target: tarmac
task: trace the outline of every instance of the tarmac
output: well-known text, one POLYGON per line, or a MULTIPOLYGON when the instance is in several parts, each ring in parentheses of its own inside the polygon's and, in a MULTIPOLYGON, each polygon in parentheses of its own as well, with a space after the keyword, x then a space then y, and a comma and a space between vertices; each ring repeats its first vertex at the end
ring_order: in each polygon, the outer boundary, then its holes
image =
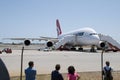
MULTIPOLYGON (((30 61, 34 61, 34 67, 37 71, 37 74, 50 74, 53 69, 54 71, 54 68, 56 64, 60 64, 61 65, 61 69, 60 72, 63 73, 67 73, 67 70, 68 66, 73 65, 75 68, 77 73, 78 72, 86 72, 97 71, 101 71, 101 51, 100 51, 96 53, 85 52, 73 51, 49 51, 43 52, 45 51, 31 50, 24 50, 23 55, 23 76, 24 74, 24 69, 28 67, 28 62, 30 61)), ((13 50, 11 54, 8 54, 4 53, 0 54, 0 57, 6 66, 8 70, 10 76, 20 76, 21 64, 21 56, 22 50, 13 50)), ((115 71, 120 71, 120 52, 105 52, 103 55, 103 63, 105 63, 105 61, 110 61, 111 64, 110 65, 113 69, 115 71)), ((105 65, 106 64, 102 65, 105 66, 105 65)))

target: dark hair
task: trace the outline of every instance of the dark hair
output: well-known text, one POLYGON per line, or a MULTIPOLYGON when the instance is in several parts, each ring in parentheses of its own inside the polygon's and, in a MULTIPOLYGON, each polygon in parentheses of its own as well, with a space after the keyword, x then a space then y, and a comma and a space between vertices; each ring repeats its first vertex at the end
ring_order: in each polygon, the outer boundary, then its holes
POLYGON ((34 62, 33 61, 29 61, 28 65, 30 66, 28 67, 32 67, 34 64, 34 62))
POLYGON ((109 66, 110 64, 110 62, 108 61, 106 61, 106 65, 109 66))
POLYGON ((60 70, 60 64, 56 64, 55 68, 56 70, 60 70))
POLYGON ((75 70, 74 66, 69 66, 68 68, 68 72, 69 74, 73 74, 74 75, 75 70))

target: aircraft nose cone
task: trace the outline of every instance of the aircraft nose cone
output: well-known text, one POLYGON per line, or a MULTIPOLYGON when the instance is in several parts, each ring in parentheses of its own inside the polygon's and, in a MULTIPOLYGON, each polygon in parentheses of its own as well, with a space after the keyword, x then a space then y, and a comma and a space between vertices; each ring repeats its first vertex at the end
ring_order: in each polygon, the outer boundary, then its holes
POLYGON ((94 35, 93 38, 94 44, 98 44, 100 40, 98 35, 94 35))

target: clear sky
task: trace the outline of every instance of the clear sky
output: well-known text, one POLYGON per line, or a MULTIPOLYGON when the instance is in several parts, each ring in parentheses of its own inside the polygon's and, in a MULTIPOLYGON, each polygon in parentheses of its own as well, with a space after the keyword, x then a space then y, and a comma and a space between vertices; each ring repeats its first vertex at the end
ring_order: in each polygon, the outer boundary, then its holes
POLYGON ((39 38, 39 36, 57 37, 56 30, 56 22, 55 24, 56 19, 59 19, 63 33, 66 32, 80 28, 86 27, 90 27, 94 29, 99 33, 100 33, 112 36, 112 37, 120 43, 120 0, 0 0, 0 39, 4 38, 19 37, 30 37, 39 38))

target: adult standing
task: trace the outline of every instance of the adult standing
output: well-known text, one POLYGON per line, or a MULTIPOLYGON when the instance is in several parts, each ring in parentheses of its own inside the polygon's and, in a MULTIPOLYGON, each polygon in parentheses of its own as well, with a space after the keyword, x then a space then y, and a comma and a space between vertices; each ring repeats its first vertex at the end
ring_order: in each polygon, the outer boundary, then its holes
POLYGON ((33 70, 34 64, 33 60, 32 62, 31 60, 28 64, 29 67, 26 69, 25 70, 25 80, 36 80, 36 70, 34 68, 33 70))
POLYGON ((110 66, 110 62, 108 61, 106 61, 106 66, 104 66, 103 70, 104 80, 113 80, 112 71, 113 70, 110 66))
POLYGON ((56 70, 52 71, 51 76, 51 80, 64 80, 62 74, 59 72, 60 68, 60 64, 56 64, 55 69, 56 70))

